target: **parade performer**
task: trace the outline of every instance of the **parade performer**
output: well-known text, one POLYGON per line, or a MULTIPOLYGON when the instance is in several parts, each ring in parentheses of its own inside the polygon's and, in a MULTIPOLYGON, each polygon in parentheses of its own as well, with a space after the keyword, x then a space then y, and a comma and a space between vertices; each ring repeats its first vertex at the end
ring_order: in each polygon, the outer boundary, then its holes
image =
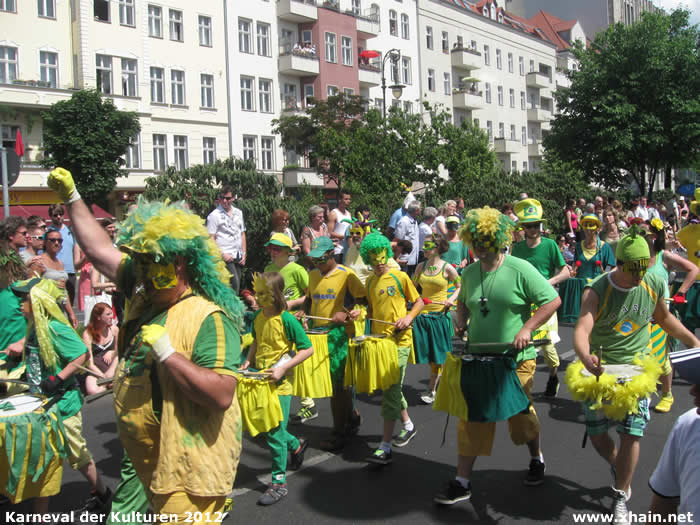
MULTIPOLYGON (((540 202, 535 199, 525 199, 515 204, 514 211, 518 218, 518 225, 525 231, 525 239, 514 244, 512 251, 512 255, 530 262, 551 285, 555 286, 570 278, 570 269, 566 264, 556 242, 549 238, 542 236, 543 210, 540 202)), ((555 397, 559 388, 559 381, 557 373, 560 362, 555 345, 559 340, 557 314, 555 313, 538 331, 534 338, 547 338, 552 342, 540 347, 545 361, 549 368, 549 376, 544 394, 547 397, 555 397)))
POLYGON ((327 336, 331 378, 333 386, 333 396, 330 401, 333 420, 333 431, 331 436, 321 443, 321 449, 329 451, 338 451, 344 447, 346 435, 356 433, 359 427, 360 417, 359 411, 353 409, 352 389, 344 387, 344 376, 348 347, 348 338, 345 327, 346 322, 355 320, 361 311, 345 307, 352 307, 358 299, 364 298, 366 294, 364 285, 351 269, 337 263, 334 257, 334 243, 330 238, 320 237, 313 241, 309 255, 315 268, 309 275, 309 286, 306 292, 307 301, 304 308, 311 316, 333 319, 329 321, 322 319, 309 319, 313 327, 330 327, 327 336))
MULTIPOLYGON (((24 374, 25 368, 23 358, 23 354, 26 331, 26 321, 21 311, 19 299, 10 288, 11 283, 26 278, 27 270, 20 256, 2 237, 2 227, 5 222, 0 222, 0 325, 2 329, 0 333, 0 378, 9 379, 18 379, 24 374)), ((0 393, 14 394, 26 390, 25 386, 0 382, 0 393)))
POLYGON ((449 310, 455 305, 460 289, 459 277, 456 269, 441 258, 449 249, 448 241, 442 238, 438 240, 432 237, 427 237, 422 247, 426 260, 418 265, 412 279, 415 285, 420 291, 426 305, 417 318, 413 328, 414 346, 416 354, 416 364, 428 363, 430 367, 430 376, 427 391, 420 397, 425 404, 432 404, 446 354, 452 351, 452 340, 454 330, 449 310), (453 290, 448 293, 451 283, 453 290))
MULTIPOLYGON (((366 235, 378 231, 372 228, 375 221, 363 216, 357 218, 350 227, 347 232, 349 237, 348 248, 345 253, 344 264, 355 272, 365 286, 367 281, 372 274, 372 269, 370 265, 364 262, 361 253, 361 244, 366 235)), ((400 266, 392 256, 387 262, 390 269, 400 270, 400 266)))
MULTIPOLYGON (((579 366, 570 365, 567 371, 567 382, 572 395, 579 392, 585 395, 586 390, 599 387, 604 381, 593 381, 591 377, 582 379, 581 366, 594 376, 601 376, 605 370, 605 365, 632 364, 642 355, 646 354, 650 337, 649 324, 652 317, 668 335, 679 339, 690 347, 700 346, 700 341, 671 314, 665 304, 665 283, 657 274, 647 271, 650 257, 649 247, 638 226, 632 226, 618 244, 616 252, 617 265, 614 270, 595 279, 586 286, 583 295, 580 315, 574 331, 574 344, 576 353, 580 360, 579 366), (602 365, 599 357, 602 348, 602 365)), ((616 423, 607 417, 599 402, 592 400, 584 402, 586 431, 598 453, 611 465, 614 476, 613 497, 614 523, 629 523, 626 503, 631 496, 631 483, 640 453, 640 440, 650 419, 648 397, 642 394, 633 405, 631 410, 618 421, 617 430, 620 436, 619 448, 608 434, 609 426, 616 423)), ((657 364, 657 375, 648 379, 654 391, 659 369, 657 364)))
POLYGON ((361 253, 364 263, 371 266, 373 274, 367 279, 366 287, 369 306, 369 317, 396 324, 394 325, 372 321, 371 332, 375 334, 385 334, 393 339, 397 345, 399 374, 399 381, 384 392, 382 402, 382 416, 384 420, 383 438, 378 448, 368 456, 367 461, 374 464, 386 465, 392 462, 392 446, 405 447, 416 434, 416 429, 407 412, 407 403, 401 391, 406 367, 411 350, 412 336, 411 324, 422 309, 424 304, 409 277, 403 272, 389 268, 387 262, 393 255, 390 242, 386 237, 378 233, 371 233, 364 238, 361 247, 361 253), (401 419, 402 427, 398 435, 392 439, 396 419, 401 419), (406 304, 411 301, 413 305, 408 312, 406 304))
MULTIPOLYGON (((700 268, 700 221, 697 220, 700 215, 700 187, 695 192, 694 200, 690 204, 691 221, 675 235, 687 252, 688 261, 700 268)), ((700 274, 698 274, 695 282, 686 293, 686 303, 676 305, 682 321, 685 327, 694 332, 700 325, 700 274)))
POLYGON ((76 237, 93 265, 124 292, 129 302, 118 344, 120 362, 114 388, 116 414, 120 438, 155 512, 175 515, 180 522, 193 515, 202 516, 194 523, 204 523, 223 510, 226 497, 231 491, 241 450, 241 425, 239 405, 235 396, 236 380, 234 375, 240 362, 240 326, 242 322, 242 305, 228 284, 230 278, 219 251, 200 218, 189 211, 183 203, 138 202, 120 225, 116 249, 107 233, 98 224, 77 191, 70 172, 58 167, 49 175, 49 185, 66 203, 76 237))
MULTIPOLYGON (((457 332, 465 332, 466 318, 470 316, 468 332, 469 344, 477 346, 481 343, 504 343, 500 346, 484 348, 495 357, 486 356, 490 361, 472 361, 493 368, 494 373, 501 371, 517 374, 517 378, 511 376, 511 387, 497 394, 492 392, 504 377, 478 374, 462 385, 468 412, 468 420, 460 419, 457 427, 458 447, 457 474, 434 499, 436 503, 449 505, 471 498, 471 476, 477 456, 490 456, 494 440, 496 421, 508 420, 511 440, 517 445, 526 444, 531 458, 524 484, 532 486, 544 483, 545 462, 540 447, 540 425, 530 396, 535 368, 536 352, 531 343, 532 333, 553 315, 560 303, 557 293, 532 265, 525 261, 505 254, 504 250, 510 245, 515 224, 511 219, 493 208, 486 207, 468 211, 460 231, 461 239, 470 246, 479 260, 462 271, 462 284, 457 306, 458 317, 457 332), (533 316, 530 307, 534 304, 538 307, 533 316)), ((442 394, 438 391, 436 405, 442 394)))
POLYGON ((302 465, 308 442, 305 438, 297 438, 287 431, 292 390, 292 385, 285 376, 297 365, 312 355, 314 350, 299 321, 286 310, 286 301, 284 295, 284 280, 279 273, 267 272, 254 277, 254 288, 258 304, 262 307, 256 314, 253 325, 253 342, 241 370, 245 370, 252 367, 260 371, 270 371, 269 381, 276 383, 276 389, 282 412, 282 420, 276 428, 265 433, 266 440, 272 454, 272 481, 266 491, 258 500, 258 504, 266 506, 276 503, 288 494, 286 479, 287 460, 288 452, 291 452, 290 470, 298 470, 302 465), (290 354, 296 346, 296 355, 292 358, 290 354))

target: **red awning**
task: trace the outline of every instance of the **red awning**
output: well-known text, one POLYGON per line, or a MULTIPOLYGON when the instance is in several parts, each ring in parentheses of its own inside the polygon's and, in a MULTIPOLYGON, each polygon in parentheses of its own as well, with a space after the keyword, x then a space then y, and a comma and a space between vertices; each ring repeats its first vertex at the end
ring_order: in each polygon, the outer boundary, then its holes
MULTIPOLYGON (((18 216, 26 218, 32 215, 37 215, 48 221, 50 220, 48 216, 48 209, 49 205, 10 205, 10 216, 18 216)), ((108 218, 114 218, 114 216, 102 208, 95 204, 94 203, 91 207, 93 213, 98 220, 108 218)), ((0 218, 4 218, 4 207, 0 205, 0 218)))

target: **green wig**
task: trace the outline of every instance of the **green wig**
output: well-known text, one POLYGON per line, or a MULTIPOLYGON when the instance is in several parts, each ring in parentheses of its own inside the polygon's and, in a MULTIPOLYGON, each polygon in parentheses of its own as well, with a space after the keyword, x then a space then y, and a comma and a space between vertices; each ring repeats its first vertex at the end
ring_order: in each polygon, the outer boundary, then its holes
POLYGON ((215 243, 209 234, 202 219, 187 208, 184 202, 169 202, 147 201, 140 196, 136 206, 118 226, 117 243, 120 250, 126 253, 146 255, 160 265, 173 262, 177 256, 182 256, 186 263, 190 284, 194 292, 219 306, 233 320, 237 327, 242 327, 243 305, 229 285, 230 275, 215 243))
POLYGON ((360 254, 364 263, 368 265, 371 263, 370 258, 370 253, 380 251, 386 249, 387 251, 387 258, 391 258, 394 255, 392 250, 390 241, 383 235, 377 232, 373 232, 365 236, 360 247, 360 254))
POLYGON ((502 250, 512 243, 512 233, 515 227, 515 223, 507 216, 495 209, 485 206, 486 207, 471 210, 467 213, 459 231, 459 235, 463 242, 472 247, 476 243, 488 247, 490 251, 498 251, 502 250))

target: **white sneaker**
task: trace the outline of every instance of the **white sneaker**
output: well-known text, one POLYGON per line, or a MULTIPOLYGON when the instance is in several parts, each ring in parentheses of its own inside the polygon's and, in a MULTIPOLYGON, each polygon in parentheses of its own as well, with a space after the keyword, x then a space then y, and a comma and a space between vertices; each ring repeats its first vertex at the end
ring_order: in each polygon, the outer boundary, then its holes
POLYGON ((434 402, 435 396, 435 391, 427 391, 427 392, 423 394, 420 398, 423 403, 427 404, 431 404, 434 402))
POLYGON ((613 519, 612 523, 618 525, 630 525, 629 516, 629 512, 626 503, 628 495, 625 491, 619 490, 613 488, 614 492, 613 515, 613 519))

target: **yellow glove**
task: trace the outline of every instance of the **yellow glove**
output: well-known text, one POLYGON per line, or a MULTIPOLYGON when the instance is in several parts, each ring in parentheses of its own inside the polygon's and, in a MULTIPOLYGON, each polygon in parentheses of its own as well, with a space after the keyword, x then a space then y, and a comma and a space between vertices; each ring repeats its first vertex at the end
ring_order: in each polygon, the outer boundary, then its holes
POLYGON ((68 170, 59 167, 51 171, 48 178, 48 186, 57 193, 62 200, 67 203, 71 203, 80 199, 81 197, 76 188, 71 174, 68 170))
POLYGON ((176 352, 172 345, 165 327, 155 324, 143 326, 141 330, 142 338, 143 342, 151 346, 152 351, 159 362, 163 362, 176 352))

